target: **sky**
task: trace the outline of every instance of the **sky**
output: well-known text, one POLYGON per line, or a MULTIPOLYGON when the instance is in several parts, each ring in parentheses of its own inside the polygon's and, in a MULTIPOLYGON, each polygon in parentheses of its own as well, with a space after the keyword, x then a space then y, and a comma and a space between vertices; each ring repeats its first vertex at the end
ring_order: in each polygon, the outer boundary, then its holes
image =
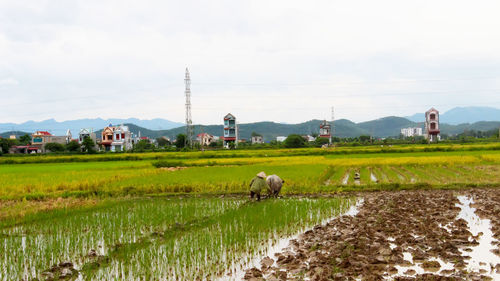
POLYGON ((192 119, 194 124, 219 124, 226 113, 231 112, 242 123, 261 121, 298 123, 313 119, 331 119, 331 107, 335 108, 335 119, 345 118, 357 122, 393 115, 406 116, 425 111, 432 106, 443 112, 457 106, 483 106, 500 107, 500 1, 422 0, 417 1, 395 0, 308 1, 280 0, 271 1, 249 0, 172 1, 76 0, 53 1, 49 0, 0 0, 0 123, 51 119, 60 121, 84 118, 162 118, 178 122, 185 121, 184 73, 187 66, 191 74, 192 119))

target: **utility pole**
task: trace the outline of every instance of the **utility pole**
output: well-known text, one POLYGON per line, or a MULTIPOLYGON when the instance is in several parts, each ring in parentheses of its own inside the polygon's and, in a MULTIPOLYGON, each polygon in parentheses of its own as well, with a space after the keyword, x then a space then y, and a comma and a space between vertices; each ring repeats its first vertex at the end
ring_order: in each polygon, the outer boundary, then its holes
POLYGON ((191 148, 192 148, 193 128, 192 128, 191 107, 191 98, 190 83, 191 85, 189 70, 188 72, 188 68, 186 68, 185 79, 185 91, 186 105, 185 103, 186 109, 186 138, 185 145, 191 148))

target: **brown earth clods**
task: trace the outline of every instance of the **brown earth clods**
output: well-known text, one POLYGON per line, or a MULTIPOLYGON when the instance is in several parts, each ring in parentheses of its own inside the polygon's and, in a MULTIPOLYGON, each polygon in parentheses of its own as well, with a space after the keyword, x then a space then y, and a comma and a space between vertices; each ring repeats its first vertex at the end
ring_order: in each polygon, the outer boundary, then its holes
MULTIPOLYGON (((305 276, 311 280, 381 280, 389 277, 395 280, 492 280, 482 272, 468 272, 464 269, 467 261, 459 249, 466 251, 478 244, 477 239, 469 231, 466 221, 456 218, 461 209, 455 206, 458 202, 457 195, 465 195, 474 198, 476 212, 480 217, 490 219, 495 239, 499 239, 500 191, 496 189, 473 189, 457 191, 437 190, 426 190, 368 193, 362 195, 364 202, 356 216, 340 216, 324 225, 319 225, 300 235, 298 239, 290 241, 290 245, 284 252, 276 254, 277 262, 271 263, 269 257, 264 258, 261 269, 253 268, 246 271, 245 280, 302 280, 305 276), (425 269, 426 274, 418 274, 412 269, 405 270, 404 274, 409 276, 394 276, 399 272, 395 266, 409 266, 413 265, 410 261, 403 259, 403 252, 408 252, 412 254, 414 264, 418 264, 425 269), (454 265, 453 270, 441 270, 439 262, 433 261, 434 257, 454 265)), ((499 265, 491 265, 491 272, 499 271, 499 265)), ((499 242, 493 251, 498 254, 499 242)))

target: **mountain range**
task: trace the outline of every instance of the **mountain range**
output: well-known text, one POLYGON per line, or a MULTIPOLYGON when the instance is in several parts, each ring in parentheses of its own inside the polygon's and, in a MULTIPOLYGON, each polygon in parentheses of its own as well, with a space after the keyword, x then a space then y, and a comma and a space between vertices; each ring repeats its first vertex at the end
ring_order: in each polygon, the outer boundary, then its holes
MULTIPOLYGON (((334 135, 340 137, 356 137, 362 135, 370 135, 380 137, 399 136, 401 128, 410 127, 422 127, 424 123, 417 123, 401 117, 396 117, 392 116, 366 122, 357 123, 344 119, 335 121, 335 131, 334 135)), ((321 120, 311 120, 306 122, 297 124, 284 124, 272 122, 262 122, 243 124, 239 124, 239 130, 240 138, 250 139, 252 132, 260 133, 266 142, 276 139, 277 136, 286 136, 290 134, 299 134, 303 135, 310 134, 318 134, 321 120)), ((463 124, 457 125, 441 124, 441 130, 442 134, 454 135, 469 130, 489 131, 500 127, 500 121, 482 121, 471 124, 463 124)), ((185 127, 180 127, 168 130, 150 130, 131 124, 126 124, 132 132, 137 134, 140 132, 142 136, 153 138, 164 136, 175 139, 178 134, 185 133, 185 127)), ((195 136, 202 132, 217 136, 221 136, 223 132, 223 125, 195 125, 194 130, 195 136)))
POLYGON ((143 120, 135 118, 121 119, 106 119, 96 118, 94 119, 82 119, 65 121, 59 122, 53 119, 36 122, 37 121, 28 121, 20 124, 8 123, 0 123, 0 132, 14 131, 28 132, 43 131, 47 131, 55 135, 65 135, 68 129, 75 135, 78 134, 81 128, 93 128, 95 131, 111 124, 115 125, 118 124, 134 124, 152 130, 165 130, 177 127, 184 126, 184 124, 171 121, 159 118, 148 120, 143 120))
MULTIPOLYGON (((471 106, 469 107, 456 107, 452 109, 440 114, 440 122, 452 125, 455 125, 469 123, 473 123, 483 121, 500 121, 500 109, 495 108, 491 107, 477 107, 471 106)), ((425 113, 418 113, 405 117, 408 119, 415 122, 423 122, 425 118, 425 113)))
MULTIPOLYGON (((22 132, 15 132, 19 135, 38 130, 46 130, 57 135, 64 135, 69 127, 75 137, 80 128, 92 127, 96 129, 102 128, 110 124, 127 124, 132 132, 152 138, 164 136, 174 139, 177 134, 185 132, 184 124, 172 122, 164 119, 142 120, 134 118, 126 119, 98 119, 83 119, 70 121, 58 122, 52 119, 39 122, 29 121, 22 124, 14 124, 10 123, 0 124, 0 131, 4 131, 0 136, 8 137, 13 127, 22 132)), ((468 108, 455 108, 440 115, 442 134, 454 135, 469 130, 489 131, 500 127, 500 110, 493 108, 466 107, 468 108), (492 121, 481 121, 455 124, 464 118, 472 120, 489 119, 492 121), (485 112, 484 118, 480 117, 481 112, 485 112), (442 120, 453 120, 447 123, 442 120)), ((398 136, 402 127, 423 127, 424 113, 406 118, 392 116, 364 122, 356 123, 346 119, 335 120, 334 135, 341 137, 355 137, 361 135, 369 135, 380 137, 398 136)), ((263 135, 266 142, 272 140, 279 136, 285 136, 291 134, 318 134, 321 120, 312 120, 297 124, 289 124, 270 122, 260 122, 239 124, 240 138, 249 139, 253 131, 263 135)), ((195 135, 203 132, 218 136, 223 134, 223 125, 194 125, 195 135)), ((102 130, 96 130, 97 134, 102 130)))

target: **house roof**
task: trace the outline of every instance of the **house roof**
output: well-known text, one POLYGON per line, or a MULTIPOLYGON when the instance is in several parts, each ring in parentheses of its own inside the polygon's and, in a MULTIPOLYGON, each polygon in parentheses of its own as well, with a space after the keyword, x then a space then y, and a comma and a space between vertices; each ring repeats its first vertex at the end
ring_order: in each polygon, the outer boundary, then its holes
POLYGON ((22 149, 26 148, 30 150, 34 150, 39 148, 35 146, 29 146, 25 145, 27 146, 12 146, 12 148, 18 149, 22 149))
POLYGON ((228 113, 224 118, 225 120, 230 119, 236 119, 235 116, 230 113, 228 113))
POLYGON ((212 136, 210 134, 206 133, 201 133, 197 135, 197 137, 206 136, 212 136))
POLYGON ((438 110, 433 107, 432 107, 425 113, 434 112, 432 111, 438 112, 438 110))
POLYGON ((46 131, 38 131, 34 134, 37 135, 42 135, 51 136, 52 134, 46 131))

